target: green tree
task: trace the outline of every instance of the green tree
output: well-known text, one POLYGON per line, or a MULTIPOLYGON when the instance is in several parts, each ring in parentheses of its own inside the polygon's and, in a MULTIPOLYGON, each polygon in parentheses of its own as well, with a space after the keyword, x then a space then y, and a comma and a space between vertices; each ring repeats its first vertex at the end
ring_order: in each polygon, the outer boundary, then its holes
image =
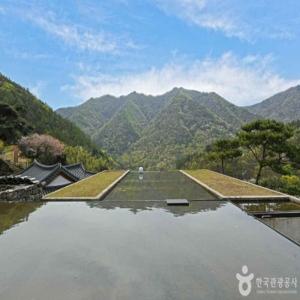
POLYGON ((16 143, 19 138, 23 135, 28 133, 32 130, 31 129, 26 122, 20 115, 18 111, 16 110, 11 106, 6 104, 0 103, 0 139, 9 144, 14 143, 16 143))
POLYGON ((80 162, 84 165, 87 170, 97 172, 97 171, 101 171, 109 168, 110 164, 112 163, 110 159, 106 156, 102 155, 103 156, 96 156, 92 155, 89 151, 80 146, 65 146, 64 150, 64 154, 66 158, 66 162, 69 164, 79 163, 80 162))
POLYGON ((237 139, 220 139, 215 142, 207 149, 209 153, 208 154, 208 159, 210 160, 219 161, 221 165, 221 170, 224 175, 225 172, 225 163, 229 160, 233 161, 235 159, 241 156, 242 152, 240 148, 239 140, 237 139))
POLYGON ((261 180, 262 171, 265 167, 269 167, 276 171, 280 171, 289 153, 290 145, 288 141, 293 135, 293 131, 292 127, 281 122, 273 120, 257 120, 243 126, 238 135, 241 145, 247 148, 252 154, 258 165, 258 169, 256 177, 256 184, 259 184, 260 178, 261 180))
POLYGON ((294 134, 292 138, 291 138, 289 142, 290 142, 289 152, 288 155, 291 161, 291 164, 294 170, 299 169, 300 167, 300 121, 295 121, 291 123, 290 124, 294 130, 294 134))

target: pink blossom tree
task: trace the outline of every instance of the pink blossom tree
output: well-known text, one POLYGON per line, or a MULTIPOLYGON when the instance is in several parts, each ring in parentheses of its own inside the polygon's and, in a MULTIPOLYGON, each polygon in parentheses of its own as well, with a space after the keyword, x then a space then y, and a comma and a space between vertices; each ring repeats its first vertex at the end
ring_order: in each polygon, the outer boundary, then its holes
POLYGON ((41 163, 50 164, 58 162, 56 161, 61 161, 63 157, 64 145, 61 141, 49 135, 45 134, 32 134, 32 135, 21 138, 19 142, 19 147, 23 155, 30 158, 34 158, 38 159, 41 163))

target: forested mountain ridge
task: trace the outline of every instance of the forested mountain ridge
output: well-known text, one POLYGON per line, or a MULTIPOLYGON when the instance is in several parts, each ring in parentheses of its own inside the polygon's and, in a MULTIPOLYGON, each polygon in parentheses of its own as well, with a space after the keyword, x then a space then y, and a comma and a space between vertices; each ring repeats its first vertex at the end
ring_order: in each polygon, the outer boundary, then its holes
POLYGON ((202 147, 215 138, 233 134, 244 123, 252 120, 257 117, 245 109, 234 105, 215 93, 205 93, 179 88, 175 88, 169 92, 158 96, 149 96, 134 92, 126 96, 117 97, 107 96, 91 99, 77 107, 60 109, 56 112, 73 121, 85 131, 91 135, 94 142, 119 158, 127 165, 134 166, 142 164, 151 168, 170 168, 175 167, 175 161, 187 151, 192 151, 192 147, 202 147))
POLYGON ((233 127, 207 108, 195 100, 183 95, 176 95, 169 105, 164 108, 144 131, 142 137, 127 151, 122 160, 130 159, 129 165, 136 166, 143 165, 147 168, 156 168, 160 169, 169 168, 175 168, 176 161, 188 151, 192 151, 193 149, 202 147, 214 139, 224 135, 231 135, 234 131, 233 127))
MULTIPOLYGON (((38 99, 26 89, 6 77, 0 73, 0 104, 6 112, 10 111, 14 118, 20 120, 16 124, 21 122, 23 130, 20 130, 20 134, 24 135, 24 134, 33 132, 50 134, 69 145, 81 145, 89 149, 93 148, 90 138, 78 127, 67 119, 65 119, 55 112, 47 105, 38 99)), ((14 126, 10 119, 9 123, 3 122, 0 126, 14 126)), ((16 142, 17 136, 15 137, 11 137, 11 142, 16 142)))
POLYGON ((132 144, 140 138, 143 130, 146 126, 148 121, 146 116, 141 111, 133 102, 129 101, 102 127, 98 130, 97 130, 93 136, 93 141, 101 141, 98 144, 114 155, 120 155, 126 151, 130 146, 132 144))
POLYGON ((257 104, 251 106, 245 107, 251 112, 257 114, 263 117, 285 122, 300 120, 300 85, 292 87, 282 92, 278 93, 271 97, 257 104))
POLYGON ((107 122, 120 107, 123 102, 121 98, 117 98, 109 95, 101 97, 101 101, 99 101, 99 98, 92 98, 84 103, 77 107, 71 107, 61 108, 57 110, 57 113, 73 122, 88 134, 91 135, 93 134, 107 122))
POLYGON ((175 89, 170 92, 163 95, 154 97, 155 96, 141 94, 133 92, 126 96, 116 97, 107 95, 97 98, 92 98, 80 105, 75 107, 71 107, 61 108, 57 110, 60 115, 74 122, 83 130, 87 133, 93 135, 98 136, 103 127, 116 115, 123 109, 128 109, 125 104, 132 103, 141 112, 148 121, 152 119, 155 115, 165 104, 169 99, 175 93, 175 89))

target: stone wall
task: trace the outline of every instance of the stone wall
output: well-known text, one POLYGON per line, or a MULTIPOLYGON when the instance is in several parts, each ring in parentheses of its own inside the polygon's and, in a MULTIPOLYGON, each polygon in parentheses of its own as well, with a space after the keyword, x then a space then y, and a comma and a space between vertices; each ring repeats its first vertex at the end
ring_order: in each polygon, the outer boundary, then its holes
POLYGON ((10 188, 3 191, 0 191, 0 201, 15 201, 19 202, 34 201, 39 201, 42 199, 43 195, 43 188, 35 184, 30 184, 32 185, 21 185, 13 186, 10 188))

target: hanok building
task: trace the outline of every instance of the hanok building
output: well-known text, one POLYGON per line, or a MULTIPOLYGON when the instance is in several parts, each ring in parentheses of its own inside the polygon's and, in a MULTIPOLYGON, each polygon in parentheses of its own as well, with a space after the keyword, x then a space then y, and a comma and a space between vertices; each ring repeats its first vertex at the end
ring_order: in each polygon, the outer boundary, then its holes
POLYGON ((35 159, 32 164, 22 172, 19 176, 26 176, 34 180, 39 182, 44 188, 50 190, 54 190, 68 185, 90 176, 94 174, 94 173, 87 171, 81 163, 67 165, 63 165, 59 163, 51 165, 45 165, 40 163, 35 159))

